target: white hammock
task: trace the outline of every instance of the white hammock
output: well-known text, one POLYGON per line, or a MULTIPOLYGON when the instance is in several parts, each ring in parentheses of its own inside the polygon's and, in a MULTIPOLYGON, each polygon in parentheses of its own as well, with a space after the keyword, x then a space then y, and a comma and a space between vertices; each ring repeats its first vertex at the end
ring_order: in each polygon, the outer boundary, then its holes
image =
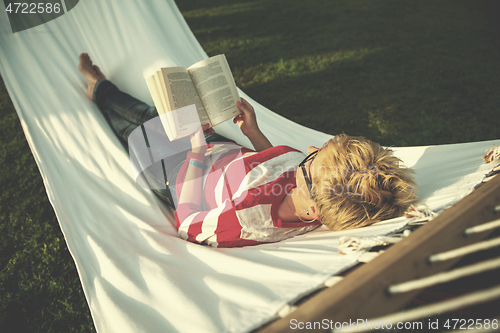
MULTIPOLYGON (((172 0, 84 0, 63 16, 40 26, 13 34, 3 6, 0 15, 0 70, 16 109, 79 274, 98 332, 241 332, 253 329, 272 318, 290 301, 314 289, 329 277, 355 264, 359 254, 339 255, 337 249, 339 236, 370 236, 383 235, 404 225, 408 219, 401 218, 363 229, 338 233, 322 230, 274 244, 234 249, 216 249, 189 243, 178 238, 173 224, 173 212, 165 207, 151 191, 140 188, 134 182, 128 157, 97 107, 86 96, 85 80, 77 69, 78 55, 87 51, 107 76, 123 90, 144 101, 152 103, 144 78, 157 68, 167 66, 188 66, 207 57, 172 0)), ((496 141, 440 146, 401 148, 394 149, 408 166, 415 168, 421 201, 435 211, 467 195, 489 169, 480 158, 485 150, 500 143, 496 141)), ((299 126, 247 98, 255 107, 262 129, 274 145, 285 144, 305 151, 309 145, 320 145, 332 136, 299 126)), ((249 142, 230 121, 215 128, 218 132, 248 146, 249 142)))

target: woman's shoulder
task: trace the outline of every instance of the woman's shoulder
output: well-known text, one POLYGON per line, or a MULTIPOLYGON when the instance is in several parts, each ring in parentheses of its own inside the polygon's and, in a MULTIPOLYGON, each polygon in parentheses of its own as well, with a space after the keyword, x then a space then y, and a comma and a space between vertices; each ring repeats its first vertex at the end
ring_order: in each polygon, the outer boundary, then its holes
POLYGON ((255 154, 262 155, 272 155, 276 156, 289 153, 295 153, 304 155, 301 151, 292 147, 284 145, 280 145, 269 148, 259 152, 233 142, 224 142, 222 143, 212 143, 207 146, 209 147, 208 151, 216 153, 221 152, 237 152, 241 155, 246 155, 250 156, 255 154))
POLYGON ((285 145, 278 145, 268 149, 275 149, 276 151, 285 153, 292 152, 296 152, 302 154, 303 154, 301 151, 295 148, 285 145))
POLYGON ((302 152, 289 146, 283 145, 275 146, 259 152, 253 150, 236 144, 228 143, 220 145, 214 145, 210 147, 208 152, 214 160, 219 160, 219 163, 224 163, 240 161, 246 164, 250 163, 253 165, 266 162, 272 162, 272 164, 281 164, 286 162, 298 164, 305 156, 302 152))
POLYGON ((275 146, 259 152, 248 153, 243 155, 246 163, 258 164, 259 163, 265 163, 269 167, 272 165, 284 165, 282 164, 298 165, 303 158, 304 158, 304 154, 300 151, 294 148, 287 146, 281 145, 283 146, 275 146))
POLYGON ((270 157, 268 158, 275 157, 281 157, 294 159, 298 158, 301 159, 305 156, 301 151, 289 146, 283 145, 278 145, 280 146, 276 146, 272 147, 260 152, 259 154, 267 155, 270 157))

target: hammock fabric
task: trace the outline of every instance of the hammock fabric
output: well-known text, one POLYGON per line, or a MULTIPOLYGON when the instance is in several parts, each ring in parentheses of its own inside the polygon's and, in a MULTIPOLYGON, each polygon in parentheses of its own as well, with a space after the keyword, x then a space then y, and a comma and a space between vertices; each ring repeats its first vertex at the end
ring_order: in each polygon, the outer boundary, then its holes
MULTIPOLYGON (((123 90, 152 104, 145 80, 156 68, 170 66, 188 66, 207 57, 173 2, 165 0, 84 0, 64 15, 45 24, 13 34, 4 8, 0 13, 0 70, 18 114, 75 264, 98 332, 247 332, 270 320, 288 302, 315 289, 329 277, 355 264, 359 254, 342 255, 337 252, 338 238, 342 236, 373 236, 386 234, 403 226, 409 220, 401 218, 358 230, 334 233, 323 229, 278 243, 235 249, 216 249, 189 243, 177 237, 172 212, 149 190, 143 189, 134 182, 128 156, 95 104, 87 98, 84 77, 77 71, 78 55, 87 51, 107 76, 123 90)), ((500 142, 481 142, 443 146, 396 148, 397 155, 416 170, 421 201, 435 211, 454 202, 470 192, 488 170, 481 157, 485 150, 500 142)), ((305 151, 309 145, 320 145, 332 136, 299 126, 273 113, 241 93, 254 105, 262 128, 274 145, 285 144, 305 151), (294 134, 300 132, 300 143, 294 134)), ((249 142, 230 121, 216 127, 218 132, 249 147, 249 142)))

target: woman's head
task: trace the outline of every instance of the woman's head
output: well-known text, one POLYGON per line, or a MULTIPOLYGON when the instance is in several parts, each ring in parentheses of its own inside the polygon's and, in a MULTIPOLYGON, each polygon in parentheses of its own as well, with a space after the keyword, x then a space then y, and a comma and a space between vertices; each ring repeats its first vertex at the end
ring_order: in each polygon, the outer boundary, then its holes
POLYGON ((401 160, 394 156, 392 150, 383 147, 362 137, 353 137, 343 134, 331 139, 322 147, 316 157, 314 175, 312 181, 313 185, 311 191, 322 222, 332 230, 344 230, 369 225, 379 221, 400 216, 417 199, 413 189, 415 185, 412 170, 401 165, 401 160))

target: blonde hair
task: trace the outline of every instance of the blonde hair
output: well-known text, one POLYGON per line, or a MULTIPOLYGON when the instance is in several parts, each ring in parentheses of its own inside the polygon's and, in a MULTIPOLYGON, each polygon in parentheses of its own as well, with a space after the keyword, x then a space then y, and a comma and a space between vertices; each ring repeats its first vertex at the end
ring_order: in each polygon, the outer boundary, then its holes
POLYGON ((322 167, 314 178, 312 192, 322 222, 332 230, 342 230, 365 226, 384 220, 400 216, 417 199, 413 189, 415 183, 413 177, 413 170, 403 166, 401 160, 393 155, 393 151, 362 137, 353 137, 342 134, 331 139, 323 146, 322 150, 327 150, 317 156, 322 167))

